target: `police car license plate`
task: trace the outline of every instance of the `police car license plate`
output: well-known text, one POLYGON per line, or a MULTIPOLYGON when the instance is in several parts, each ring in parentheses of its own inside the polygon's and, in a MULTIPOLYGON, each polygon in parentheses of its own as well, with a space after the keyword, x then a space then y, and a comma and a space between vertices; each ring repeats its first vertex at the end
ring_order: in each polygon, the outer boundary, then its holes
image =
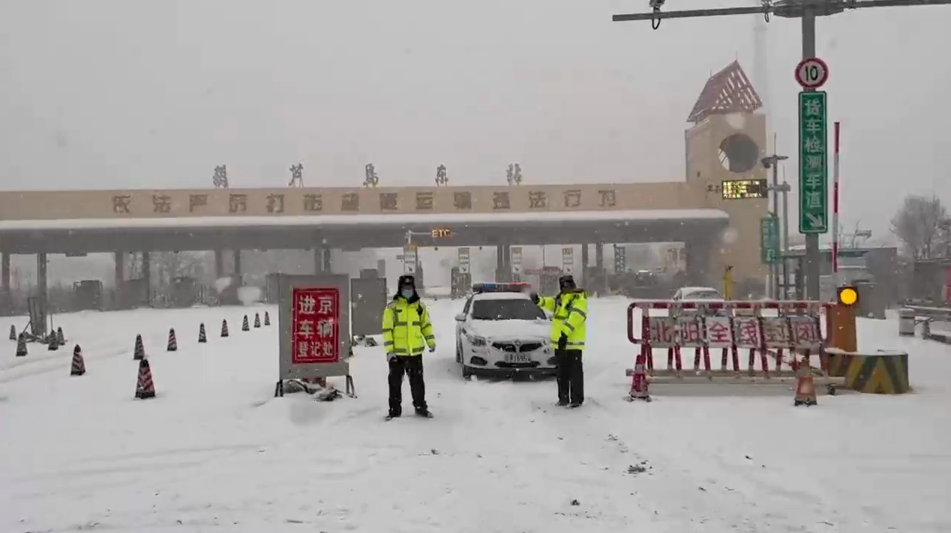
POLYGON ((530 363, 532 358, 527 354, 519 354, 511 353, 509 354, 505 354, 505 362, 510 363, 530 363))

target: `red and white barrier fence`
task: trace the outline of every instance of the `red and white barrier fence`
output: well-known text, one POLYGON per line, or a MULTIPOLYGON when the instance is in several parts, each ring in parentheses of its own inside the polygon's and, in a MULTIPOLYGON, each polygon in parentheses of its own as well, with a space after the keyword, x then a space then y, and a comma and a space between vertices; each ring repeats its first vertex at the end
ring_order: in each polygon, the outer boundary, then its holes
MULTIPOLYGON (((819 355, 822 377, 827 377, 828 363, 824 350, 820 324, 822 310, 827 304, 811 301, 692 301, 636 300, 629 305, 627 313, 627 331, 629 342, 642 346, 634 366, 641 367, 650 380, 705 381, 727 377, 733 382, 756 383, 760 377, 774 383, 795 379, 799 364, 795 355, 802 354, 808 363, 810 355, 819 355), (660 369, 654 365, 654 349, 667 349, 667 367, 660 369), (693 349, 693 368, 685 373, 682 361, 683 349, 693 349), (711 350, 720 349, 719 370, 711 367, 711 350), (748 351, 747 367, 742 369, 740 363, 740 351, 748 351), (639 325, 635 314, 640 311, 639 325)), ((629 369, 627 373, 637 381, 639 372, 629 369)), ((833 377, 826 385, 837 383, 833 377)))

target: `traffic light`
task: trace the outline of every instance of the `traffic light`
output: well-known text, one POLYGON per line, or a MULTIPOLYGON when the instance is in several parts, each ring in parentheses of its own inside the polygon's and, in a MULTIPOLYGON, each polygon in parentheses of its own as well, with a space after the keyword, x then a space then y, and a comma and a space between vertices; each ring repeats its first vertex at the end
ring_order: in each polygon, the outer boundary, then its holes
POLYGON ((859 296, 857 289, 853 286, 842 286, 837 289, 837 302, 841 305, 851 307, 858 304, 859 296))

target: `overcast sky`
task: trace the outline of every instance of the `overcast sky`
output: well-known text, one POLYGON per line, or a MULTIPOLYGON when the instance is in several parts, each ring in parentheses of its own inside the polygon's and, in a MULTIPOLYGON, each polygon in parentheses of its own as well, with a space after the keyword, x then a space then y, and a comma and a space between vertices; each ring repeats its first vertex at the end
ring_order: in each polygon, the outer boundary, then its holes
MULTIPOLYGON (((646 11, 646 0, 485 0, 476 3, 447 0, 164 0, 131 2, 127 0, 0 0, 0 189, 208 187, 214 165, 227 163, 232 186, 287 186, 289 164, 304 162, 306 185, 360 185, 365 162, 373 161, 384 185, 430 184, 437 164, 446 163, 453 184, 503 183, 507 163, 520 161, 528 182, 621 182, 683 179, 685 119, 708 76, 737 58, 753 79, 753 28, 756 17, 665 21, 658 32, 645 23, 611 23, 612 13, 646 11)), ((849 225, 858 220, 881 236, 905 193, 935 193, 951 204, 951 61, 950 6, 867 10, 818 21, 818 55, 830 63, 830 119, 842 121, 843 219, 849 225)), ((768 26, 768 95, 780 153, 796 155, 796 85, 791 73, 801 51, 798 20, 774 19, 768 26)), ((711 2, 669 0, 668 9, 704 6, 711 2)), ((795 158, 785 169, 790 181, 796 177, 795 158)))

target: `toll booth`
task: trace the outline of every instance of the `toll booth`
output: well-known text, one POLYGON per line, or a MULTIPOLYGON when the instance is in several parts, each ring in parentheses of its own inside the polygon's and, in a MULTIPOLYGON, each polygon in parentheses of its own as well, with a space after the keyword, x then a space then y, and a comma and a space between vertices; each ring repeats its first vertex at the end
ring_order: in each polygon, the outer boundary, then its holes
POLYGON ((172 307, 181 308, 190 307, 200 302, 201 292, 201 288, 195 278, 184 276, 172 278, 170 289, 170 303, 172 307))
POLYGON ((151 289, 145 279, 140 278, 121 281, 118 285, 116 291, 116 309, 131 309, 149 305, 151 301, 151 289))
POLYGON ((560 268, 552 266, 546 266, 539 270, 538 276, 539 278, 538 289, 540 294, 545 295, 554 295, 559 293, 560 291, 558 280, 563 274, 560 268))
POLYGON ((472 284, 471 273, 464 273, 460 272, 458 267, 452 267, 451 272, 451 286, 450 297, 453 299, 457 299, 465 297, 472 284))
POLYGON ((103 308, 103 283, 99 280, 81 280, 73 284, 72 308, 76 310, 97 310, 101 311, 103 308))

